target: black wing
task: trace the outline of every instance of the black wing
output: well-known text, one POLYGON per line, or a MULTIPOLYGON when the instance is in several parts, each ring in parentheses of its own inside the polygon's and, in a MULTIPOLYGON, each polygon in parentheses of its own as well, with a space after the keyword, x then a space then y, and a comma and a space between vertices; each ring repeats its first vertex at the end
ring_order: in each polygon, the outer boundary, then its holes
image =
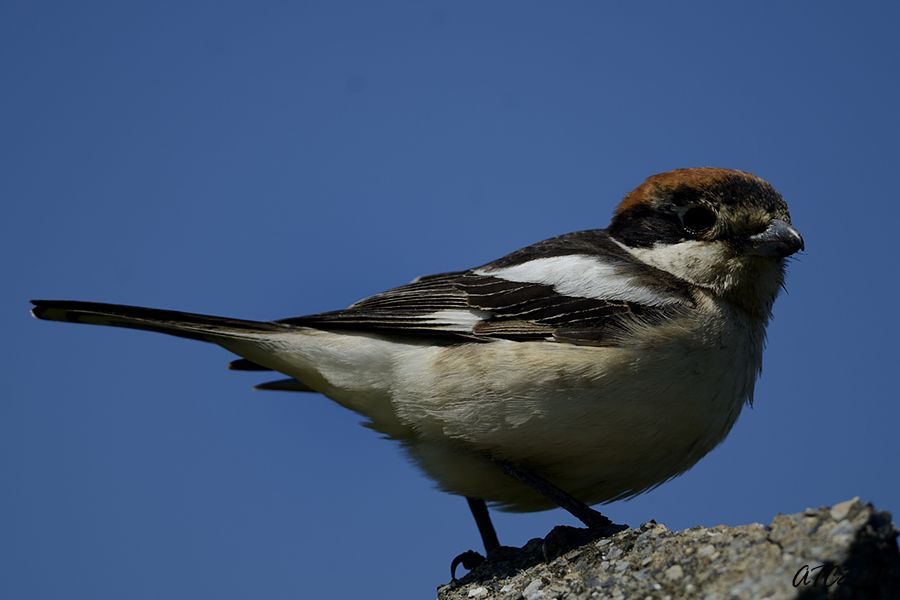
MULTIPOLYGON (((422 277, 411 283, 362 300, 343 310, 287 319, 279 322, 321 329, 376 333, 381 335, 423 337, 434 343, 486 342, 498 339, 517 340, 545 340, 569 343, 600 345, 613 343, 630 322, 637 320, 653 322, 669 318, 692 303, 687 284, 666 273, 641 263, 610 239, 604 231, 595 230, 569 234, 532 245, 477 269, 422 277), (505 277, 510 267, 536 265, 535 261, 555 257, 577 257, 590 266, 592 260, 605 272, 611 271, 631 286, 644 290, 644 294, 612 293, 606 298, 596 289, 584 294, 550 282, 518 281, 505 277)), ((572 279, 576 280, 582 273, 572 273, 572 279)))

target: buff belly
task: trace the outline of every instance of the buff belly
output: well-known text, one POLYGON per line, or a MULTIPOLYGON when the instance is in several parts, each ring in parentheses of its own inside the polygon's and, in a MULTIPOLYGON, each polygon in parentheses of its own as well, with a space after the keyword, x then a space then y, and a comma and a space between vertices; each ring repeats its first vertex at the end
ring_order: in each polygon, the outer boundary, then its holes
MULTIPOLYGON (((741 321, 718 316, 687 336, 684 323, 653 327, 653 336, 633 336, 644 341, 638 346, 591 347, 549 342, 497 342, 439 347, 361 338, 311 331, 308 340, 298 345, 295 336, 280 349, 269 347, 258 357, 270 366, 295 377, 343 405, 368 417, 373 428, 401 442, 417 464, 447 492, 485 499, 507 510, 528 511, 552 508, 551 502, 502 472, 492 459, 506 460, 533 471, 590 505, 637 494, 690 468, 726 436, 752 392, 761 357, 761 336, 745 329, 741 321)), ((240 351, 252 360, 256 352, 240 351)))

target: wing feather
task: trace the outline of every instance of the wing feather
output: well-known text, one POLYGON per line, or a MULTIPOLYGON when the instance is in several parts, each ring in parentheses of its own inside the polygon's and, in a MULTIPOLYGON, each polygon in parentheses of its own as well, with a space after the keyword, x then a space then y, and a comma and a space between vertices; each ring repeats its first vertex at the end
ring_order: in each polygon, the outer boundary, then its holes
POLYGON ((424 337, 435 343, 487 342, 498 339, 518 340, 546 340, 577 344, 611 344, 636 321, 654 321, 669 318, 693 302, 687 284, 664 272, 640 262, 619 246, 602 230, 570 234, 535 244, 477 269, 421 277, 408 284, 356 302, 347 309, 288 319, 280 322, 329 330, 348 330, 386 335, 424 337))

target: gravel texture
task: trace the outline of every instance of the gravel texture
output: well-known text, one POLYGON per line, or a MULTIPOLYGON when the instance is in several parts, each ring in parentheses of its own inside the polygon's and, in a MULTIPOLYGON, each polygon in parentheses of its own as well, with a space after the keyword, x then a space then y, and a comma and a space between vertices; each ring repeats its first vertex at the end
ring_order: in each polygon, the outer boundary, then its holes
POLYGON ((696 527, 676 532, 652 521, 604 539, 591 541, 548 562, 544 559, 545 545, 541 539, 530 540, 523 548, 505 548, 457 582, 439 587, 438 600, 519 600, 569 600, 593 598, 629 599, 668 599, 695 598, 707 600, 747 599, 829 598, 900 599, 900 560, 896 540, 897 532, 889 513, 879 512, 855 498, 829 507, 807 510, 802 513, 776 516, 770 525, 752 524, 734 527, 696 527))

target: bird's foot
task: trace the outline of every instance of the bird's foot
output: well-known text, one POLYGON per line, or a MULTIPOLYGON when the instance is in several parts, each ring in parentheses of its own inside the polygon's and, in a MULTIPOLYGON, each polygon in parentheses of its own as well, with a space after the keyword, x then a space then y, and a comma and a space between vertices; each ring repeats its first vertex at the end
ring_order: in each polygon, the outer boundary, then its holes
POLYGON ((588 528, 582 528, 562 525, 554 527, 543 539, 542 550, 544 559, 549 562, 571 550, 595 540, 611 536, 628 528, 627 525, 614 524, 603 516, 604 522, 588 528))
POLYGON ((451 574, 451 579, 453 582, 457 582, 456 574, 456 570, 460 565, 468 571, 471 571, 480 565, 486 560, 483 555, 473 550, 468 550, 456 556, 452 561, 450 566, 451 574))
POLYGON ((456 578, 456 569, 461 565, 469 572, 462 578, 466 580, 476 570, 475 577, 480 577, 486 573, 496 577, 506 577, 522 569, 537 563, 540 560, 529 560, 529 553, 525 553, 522 548, 518 548, 506 546, 498 546, 488 551, 486 557, 475 551, 471 550, 462 553, 453 559, 451 567, 452 584, 457 584, 460 580, 456 578))

